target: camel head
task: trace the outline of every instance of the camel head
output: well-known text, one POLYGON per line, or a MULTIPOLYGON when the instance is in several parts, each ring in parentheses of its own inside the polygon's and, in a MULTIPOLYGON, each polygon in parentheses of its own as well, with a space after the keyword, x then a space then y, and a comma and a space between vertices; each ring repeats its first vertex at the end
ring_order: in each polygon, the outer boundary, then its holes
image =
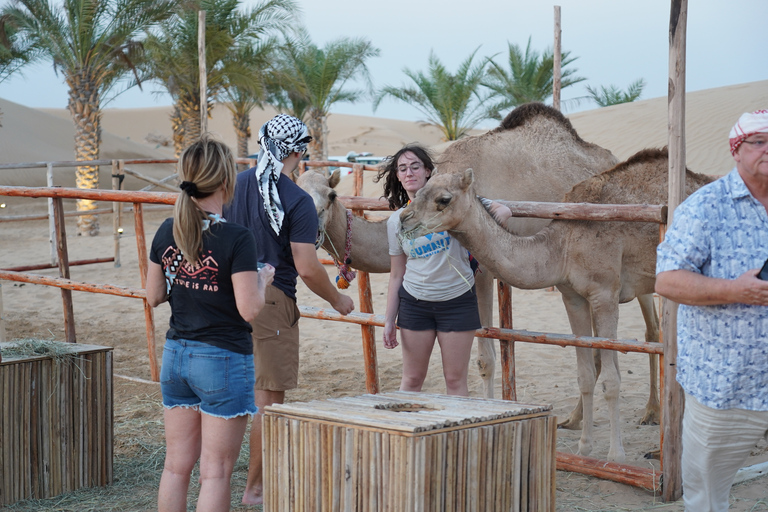
POLYGON ((310 195, 315 205, 319 223, 319 228, 320 233, 325 232, 328 223, 330 219, 330 212, 337 199, 337 194, 334 189, 338 184, 340 180, 340 170, 336 169, 329 178, 324 173, 313 170, 309 170, 305 172, 298 178, 297 183, 302 189, 310 195))
POLYGON ((455 174, 438 174, 429 179, 424 187, 418 191, 415 197, 405 209, 400 213, 401 229, 401 235, 407 238, 415 238, 430 233, 456 229, 471 209, 478 204, 474 191, 474 171, 470 168, 461 173, 455 174))

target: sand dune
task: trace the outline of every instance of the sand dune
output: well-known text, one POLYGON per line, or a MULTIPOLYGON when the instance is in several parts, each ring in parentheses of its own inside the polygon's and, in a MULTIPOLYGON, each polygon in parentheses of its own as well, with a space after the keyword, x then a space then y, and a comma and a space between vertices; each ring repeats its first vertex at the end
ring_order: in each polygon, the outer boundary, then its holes
MULTIPOLYGON (((689 168, 698 172, 721 174, 733 168, 726 140, 730 128, 741 113, 765 107, 768 103, 768 80, 688 93, 686 100, 686 119, 687 159, 689 168)), ((667 139, 667 98, 661 97, 567 115, 582 138, 607 148, 623 160, 642 148, 665 146, 667 139)), ((74 127, 66 109, 31 109, 0 98, 3 115, 0 131, 0 163, 60 160, 74 159, 74 127)), ((350 151, 361 152, 366 151, 382 156, 392 154, 404 144, 415 141, 433 147, 442 143, 440 132, 435 127, 407 121, 352 115, 333 114, 328 117, 329 137, 329 155, 344 155, 350 151)), ((160 145, 157 140, 171 140, 170 107, 133 109, 104 109, 101 159, 173 157, 173 147, 160 145)), ((229 112, 225 105, 216 105, 208 129, 234 148, 236 140, 229 112)), ((45 182, 44 172, 26 170, 0 171, 0 183, 27 186, 43 186, 45 182)), ((275 113, 271 110, 255 110, 250 117, 253 133, 275 113)), ((55 172, 55 184, 65 186, 74 186, 73 169, 60 169, 55 172)), ((171 172, 169 165, 135 169, 157 178, 165 176, 171 172)), ((142 187, 143 183, 129 179, 125 186, 130 189, 142 187)), ((251 151, 256 152, 258 147, 254 136, 249 143, 251 151)), ((102 187, 108 187, 109 183, 102 180, 102 187)))
MULTIPOLYGON (((768 108, 768 80, 687 93, 686 98, 686 165, 693 171, 710 174, 723 174, 735 167, 728 148, 728 133, 740 115, 745 112, 768 108)), ((667 145, 667 97, 662 97, 572 114, 568 116, 577 131, 582 138, 611 150, 618 158, 625 159, 641 149, 648 147, 659 147, 667 145)))
MULTIPOLYGON (((727 145, 728 132, 739 114, 768 106, 768 80, 688 93, 686 100, 686 155, 688 167, 694 171, 712 174, 724 174, 734 166, 727 145)), ((567 115, 582 138, 611 150, 618 158, 623 159, 646 147, 661 147, 667 144, 667 98, 661 97, 567 115)), ((74 159, 74 127, 66 109, 31 109, 0 98, 3 115, 0 131, 0 163, 63 160, 74 159)), ((418 142, 433 147, 439 153, 445 146, 438 128, 414 122, 363 116, 333 114, 328 117, 330 155, 367 151, 380 156, 391 155, 405 143, 418 142)), ((132 158, 173 158, 173 146, 161 144, 171 140, 170 107, 133 109, 104 109, 101 159, 132 158)), ((208 129, 232 147, 237 143, 230 113, 224 104, 214 108, 208 129)), ((22 170, 0 170, 0 185, 45 186, 44 169, 22 170)), ((132 168, 156 179, 173 173, 173 165, 141 165, 132 168)), ((54 184, 62 186, 74 186, 74 168, 57 168, 54 172, 54 184)), ((252 111, 251 124, 253 132, 275 114, 274 109, 252 111)), ((373 182, 374 173, 366 173, 364 196, 379 197, 382 188, 373 182)), ((147 183, 128 176, 123 186, 127 189, 139 189, 147 183)), ((341 194, 352 194, 352 179, 347 179, 338 187, 341 194)), ((112 185, 102 169, 101 187, 108 188, 112 185)), ((254 135, 250 142, 250 150, 255 153, 258 148, 254 135)), ((472 135, 483 133, 476 129, 472 135)))

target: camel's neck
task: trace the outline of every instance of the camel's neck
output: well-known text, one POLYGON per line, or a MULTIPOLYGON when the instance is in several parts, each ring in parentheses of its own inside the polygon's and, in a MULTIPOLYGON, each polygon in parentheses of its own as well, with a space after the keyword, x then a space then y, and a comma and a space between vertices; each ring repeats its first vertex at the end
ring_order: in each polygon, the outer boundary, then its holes
POLYGON ((343 259, 345 251, 347 235, 347 216, 346 209, 339 200, 335 200, 332 207, 327 213, 329 218, 325 226, 325 239, 322 247, 334 258, 339 262, 343 259))
POLYGON ((481 265, 506 283, 518 288, 527 289, 545 288, 560 283, 563 278, 563 261, 565 244, 553 229, 548 227, 535 235, 527 237, 514 235, 497 224, 483 206, 481 202, 477 200, 458 226, 449 232, 478 259, 481 265))
MULTIPOLYGON (((389 271, 390 265, 387 238, 386 222, 369 221, 364 218, 353 215, 351 226, 351 250, 349 256, 353 268, 369 272, 380 273, 389 271)), ((337 199, 328 213, 330 217, 326 225, 326 233, 323 248, 339 261, 342 261, 345 256, 348 226, 347 210, 337 199)))

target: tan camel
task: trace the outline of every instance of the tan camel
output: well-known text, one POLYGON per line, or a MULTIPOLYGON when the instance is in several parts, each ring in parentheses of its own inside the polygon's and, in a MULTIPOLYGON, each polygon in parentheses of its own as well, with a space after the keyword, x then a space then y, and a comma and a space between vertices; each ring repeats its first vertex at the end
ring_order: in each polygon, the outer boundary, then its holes
MULTIPOLYGON (((447 230, 494 273, 510 285, 527 290, 556 286, 561 292, 573 333, 583 336, 596 336, 616 339, 618 323, 618 304, 653 292, 655 279, 655 249, 658 242, 658 226, 650 223, 624 222, 597 222, 557 220, 535 235, 523 237, 512 234, 496 223, 478 198, 472 169, 467 169, 463 174, 442 175, 432 178, 401 215, 403 236, 416 237, 432 232, 447 230)), ((615 204, 664 204, 667 197, 668 160, 666 150, 644 150, 617 166, 577 185, 566 197, 565 201, 615 204)), ((592 451, 593 416, 593 398, 597 372, 592 349, 577 348, 578 383, 583 410, 583 425, 578 454, 587 455, 592 451)), ((610 350, 600 350, 604 379, 604 394, 608 403, 611 425, 609 460, 623 461, 625 456, 621 440, 618 403, 620 382, 617 352, 610 350)), ((686 181, 687 194, 711 180, 707 177, 688 171, 686 181)))
MULTIPOLYGON (((618 160, 607 150, 582 140, 567 119, 558 111, 539 103, 529 103, 512 110, 498 128, 476 137, 468 137, 455 142, 437 159, 437 169, 434 175, 462 173, 468 167, 475 169, 479 194, 509 200, 556 202, 577 183, 616 164, 618 160)), ((296 182, 313 197, 325 238, 322 247, 338 260, 342 260, 346 241, 347 219, 345 208, 336 199, 335 187, 339 180, 337 172, 328 179, 316 172, 305 172, 296 182)), ((352 222, 351 266, 368 272, 389 272, 389 263, 385 222, 368 222, 355 217, 352 222)), ((493 340, 478 338, 478 366, 483 383, 484 397, 494 397, 495 347, 493 340)), ((492 325, 493 311, 493 276, 489 271, 477 275, 477 292, 482 325, 492 325)), ((534 234, 548 224, 549 220, 528 218, 511 219, 507 227, 520 235, 534 234)), ((478 258, 482 268, 483 260, 478 258)))

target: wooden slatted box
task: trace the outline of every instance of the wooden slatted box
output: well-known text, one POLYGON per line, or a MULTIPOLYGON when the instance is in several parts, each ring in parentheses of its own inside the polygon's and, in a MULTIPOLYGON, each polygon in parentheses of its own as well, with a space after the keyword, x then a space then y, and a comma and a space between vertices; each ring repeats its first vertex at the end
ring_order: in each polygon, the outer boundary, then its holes
MULTIPOLYGON (((0 505, 7 505, 23 499, 44 499, 84 487, 104 486, 113 481, 113 419, 112 348, 92 345, 61 343, 69 353, 64 356, 34 356, 4 357, 0 363, 0 462, 0 505)), ((9 349, 13 342, 0 343, 0 349, 9 349)))
POLYGON ((425 511, 447 512, 480 511, 554 511, 556 422, 549 406, 506 401, 404 392, 275 405, 265 408, 263 436, 265 512, 367 511, 392 512, 425 511))

